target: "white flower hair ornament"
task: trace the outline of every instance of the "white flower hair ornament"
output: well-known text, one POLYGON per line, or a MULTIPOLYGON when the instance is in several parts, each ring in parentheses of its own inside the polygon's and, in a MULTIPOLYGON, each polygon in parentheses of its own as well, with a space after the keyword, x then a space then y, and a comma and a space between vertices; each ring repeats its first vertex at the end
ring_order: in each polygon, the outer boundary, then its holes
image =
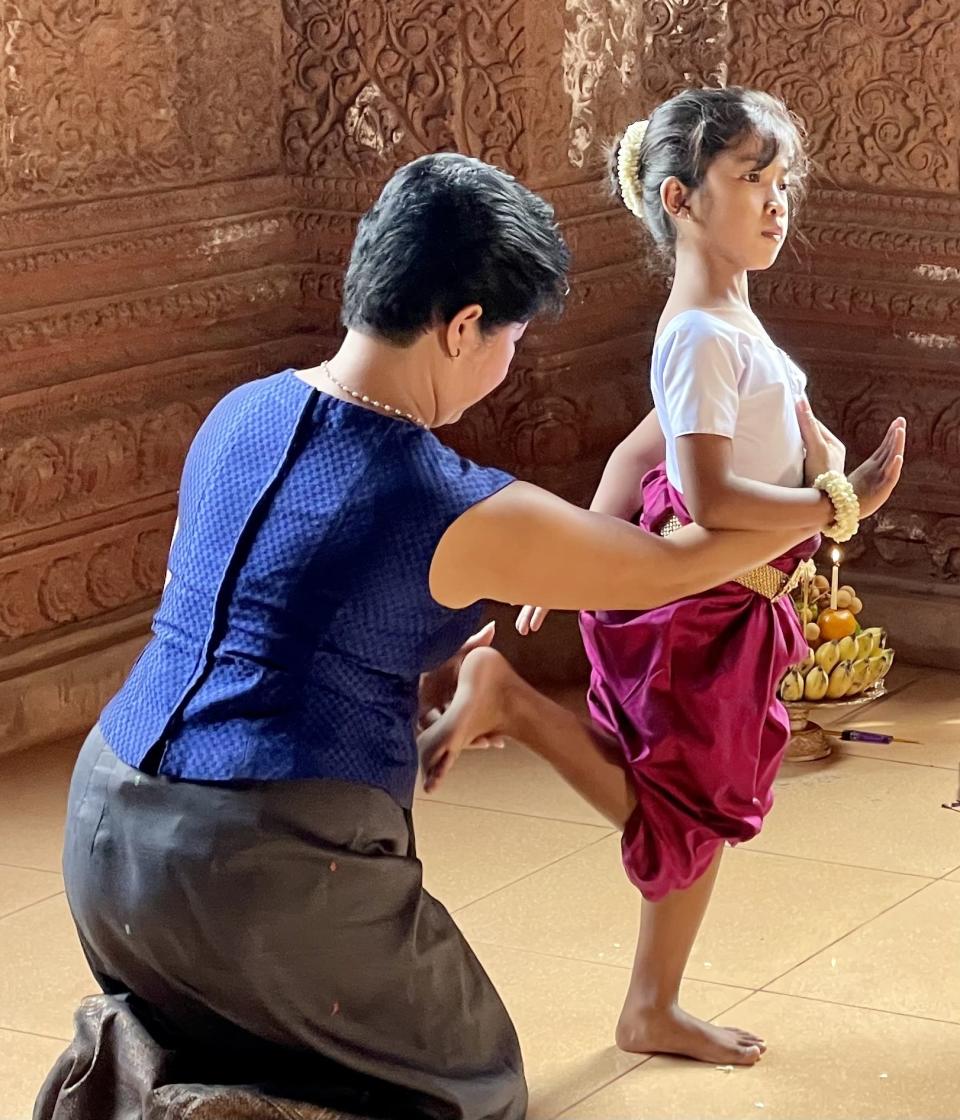
POLYGON ((632 123, 626 130, 619 144, 617 161, 618 179, 621 196, 626 207, 640 220, 644 219, 641 188, 638 176, 639 170, 641 145, 649 123, 646 119, 632 123))

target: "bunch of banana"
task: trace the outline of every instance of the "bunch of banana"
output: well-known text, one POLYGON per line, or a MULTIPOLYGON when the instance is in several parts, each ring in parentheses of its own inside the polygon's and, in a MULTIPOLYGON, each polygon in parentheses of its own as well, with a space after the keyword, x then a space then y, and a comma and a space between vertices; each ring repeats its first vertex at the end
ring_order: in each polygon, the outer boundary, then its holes
POLYGON ((809 648, 803 661, 788 672, 780 684, 780 698, 786 702, 834 700, 856 696, 885 678, 892 666, 895 654, 885 647, 886 634, 880 627, 861 630, 859 635, 845 637, 839 640, 824 642, 814 650, 809 648))

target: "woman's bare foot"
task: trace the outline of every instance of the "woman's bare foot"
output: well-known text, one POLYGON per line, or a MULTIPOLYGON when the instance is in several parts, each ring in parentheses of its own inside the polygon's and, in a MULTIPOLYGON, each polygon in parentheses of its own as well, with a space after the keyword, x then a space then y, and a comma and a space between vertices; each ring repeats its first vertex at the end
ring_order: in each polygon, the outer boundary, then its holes
POLYGON ((720 1065, 753 1065, 759 1060, 766 1047, 763 1041, 751 1033, 734 1028, 719 1027, 698 1019, 674 1005, 669 1008, 633 1010, 624 1007, 616 1032, 616 1042, 619 1048, 628 1052, 673 1054, 720 1065))

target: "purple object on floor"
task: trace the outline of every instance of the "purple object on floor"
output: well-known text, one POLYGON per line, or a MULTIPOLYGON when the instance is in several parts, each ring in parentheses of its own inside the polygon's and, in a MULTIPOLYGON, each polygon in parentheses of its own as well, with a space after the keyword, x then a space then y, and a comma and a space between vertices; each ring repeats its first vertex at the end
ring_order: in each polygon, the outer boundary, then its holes
POLYGON ((849 742, 861 742, 883 744, 889 744, 894 741, 894 737, 890 735, 879 733, 850 729, 845 729, 840 736, 841 740, 849 742))

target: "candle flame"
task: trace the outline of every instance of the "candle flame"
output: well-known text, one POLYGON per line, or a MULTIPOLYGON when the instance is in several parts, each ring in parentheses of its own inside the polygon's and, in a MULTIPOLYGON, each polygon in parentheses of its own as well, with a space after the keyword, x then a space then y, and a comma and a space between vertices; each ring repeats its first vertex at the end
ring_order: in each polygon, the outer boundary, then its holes
POLYGON ((839 547, 834 547, 831 551, 831 557, 834 564, 839 564, 842 558, 842 553, 839 547))

